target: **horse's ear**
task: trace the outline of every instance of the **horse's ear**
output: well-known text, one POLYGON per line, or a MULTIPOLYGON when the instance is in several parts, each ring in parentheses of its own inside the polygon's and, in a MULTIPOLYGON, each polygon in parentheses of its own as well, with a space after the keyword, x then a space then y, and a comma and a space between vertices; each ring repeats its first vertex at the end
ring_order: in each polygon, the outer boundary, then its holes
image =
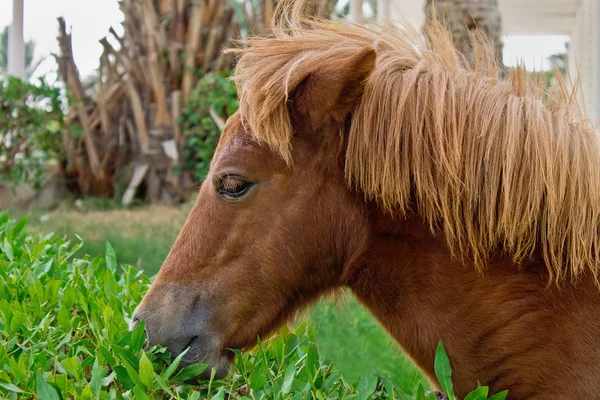
POLYGON ((328 117, 338 122, 342 122, 345 118, 355 107, 362 95, 365 81, 374 69, 376 61, 376 51, 370 47, 365 49, 351 56, 342 59, 332 60, 310 74, 298 85, 292 97, 292 107, 303 122, 309 122, 314 130, 318 128, 328 117))

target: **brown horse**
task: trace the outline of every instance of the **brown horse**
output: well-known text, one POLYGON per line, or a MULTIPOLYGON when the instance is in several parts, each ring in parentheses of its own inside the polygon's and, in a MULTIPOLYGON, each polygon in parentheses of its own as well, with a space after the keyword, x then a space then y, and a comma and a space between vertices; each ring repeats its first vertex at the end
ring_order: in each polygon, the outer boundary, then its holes
POLYGON ((436 385, 433 370, 435 348, 441 339, 453 363, 455 390, 460 397, 480 384, 490 386, 492 393, 507 388, 511 399, 588 399, 600 397, 600 298, 598 280, 600 261, 600 139, 563 89, 554 99, 530 83, 525 71, 518 69, 503 81, 489 51, 475 41, 477 58, 472 67, 458 55, 447 32, 437 26, 430 29, 427 42, 408 29, 366 28, 351 24, 300 19, 301 5, 282 6, 271 37, 250 40, 240 52, 237 74, 241 109, 228 122, 195 205, 158 276, 133 317, 133 324, 144 318, 150 342, 165 345, 174 356, 190 346, 185 362, 203 362, 218 368, 218 376, 226 375, 231 359, 228 348, 247 349, 325 293, 348 286, 436 385))

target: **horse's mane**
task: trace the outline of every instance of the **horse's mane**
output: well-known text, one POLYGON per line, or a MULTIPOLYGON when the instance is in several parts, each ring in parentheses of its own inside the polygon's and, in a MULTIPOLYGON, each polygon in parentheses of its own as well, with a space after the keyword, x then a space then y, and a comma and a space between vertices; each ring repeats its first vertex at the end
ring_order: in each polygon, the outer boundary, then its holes
POLYGON ((375 48, 377 55, 376 67, 366 82, 363 96, 353 113, 347 141, 345 172, 348 183, 395 215, 404 215, 411 207, 437 232, 443 232, 454 255, 472 257, 478 269, 483 269, 490 253, 499 251, 509 254, 517 264, 541 256, 553 281, 577 280, 586 275, 598 280, 600 261, 600 165, 599 140, 592 124, 584 117, 564 84, 553 96, 547 95, 522 67, 509 71, 507 79, 482 39, 473 38, 475 61, 467 62, 454 47, 450 33, 439 23, 430 24, 425 41, 418 32, 406 26, 369 28, 346 22, 302 19, 302 1, 282 5, 271 36, 248 40, 245 47, 233 51, 241 54, 236 71, 240 100, 240 114, 257 139, 268 144, 290 162, 292 129, 288 107, 288 97, 303 79, 325 62, 346 57, 368 47, 375 48))

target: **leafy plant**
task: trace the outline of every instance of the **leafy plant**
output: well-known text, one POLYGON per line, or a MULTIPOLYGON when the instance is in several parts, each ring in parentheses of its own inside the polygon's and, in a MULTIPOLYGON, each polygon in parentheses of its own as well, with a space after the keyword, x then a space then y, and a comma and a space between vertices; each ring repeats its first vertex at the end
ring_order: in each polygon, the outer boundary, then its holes
POLYGON ((34 85, 13 77, 0 82, 0 173, 4 179, 17 183, 22 182, 31 183, 35 186, 40 186, 43 164, 49 160, 58 156, 62 148, 62 128, 63 122, 62 103, 59 89, 50 87, 42 78, 34 85))
POLYGON ((222 72, 205 74, 190 95, 186 107, 182 110, 178 121, 186 138, 184 152, 184 168, 190 171, 195 180, 200 181, 204 180, 209 168, 209 164, 219 139, 221 130, 215 119, 225 120, 238 109, 237 92, 234 84, 229 78, 229 73, 222 72))
MULTIPOLYGON (((453 385, 451 379, 452 371, 450 362, 442 342, 440 341, 436 350, 434 369, 439 383, 449 400, 458 400, 457 396, 454 394, 453 385)), ((508 394, 508 391, 499 392, 488 398, 489 391, 488 387, 479 386, 478 388, 467 395, 463 400, 505 400, 508 394)), ((432 392, 426 394, 423 388, 421 386, 417 393, 416 400, 436 400, 436 394, 432 392)))
MULTIPOLYGON (((267 344, 259 340, 255 350, 245 354, 235 351, 237 355, 233 374, 225 380, 198 381, 193 385, 185 382, 193 380, 206 369, 206 365, 197 364, 178 369, 183 353, 171 362, 167 350, 156 346, 145 350, 145 337, 143 323, 132 332, 128 330, 129 318, 150 284, 150 280, 131 266, 119 267, 113 247, 107 243, 104 256, 78 259, 74 256, 79 247, 51 234, 32 236, 25 234, 26 218, 19 221, 10 220, 6 212, 0 215, 0 397, 11 399, 156 399, 163 398, 186 399, 320 399, 366 399, 407 398, 389 377, 368 374, 360 378, 356 387, 349 384, 330 362, 322 358, 315 344, 313 326, 303 324, 292 333, 285 329, 267 344)), ((449 361, 440 344, 436 358, 438 379, 454 399, 449 383, 451 375, 449 361)), ((487 392, 480 388, 468 400, 487 399, 487 392)), ((425 398, 421 388, 419 400, 425 398)), ((500 400, 504 397, 491 397, 500 400)))

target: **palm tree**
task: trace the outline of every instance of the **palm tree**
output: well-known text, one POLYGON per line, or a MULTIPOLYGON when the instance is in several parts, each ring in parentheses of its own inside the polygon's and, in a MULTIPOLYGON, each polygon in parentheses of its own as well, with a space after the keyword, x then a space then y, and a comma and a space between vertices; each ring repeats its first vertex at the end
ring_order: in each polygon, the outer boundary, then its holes
POLYGON ((434 15, 445 20, 449 27, 453 35, 454 42, 458 50, 462 52, 469 60, 472 51, 469 34, 475 30, 484 35, 491 45, 498 61, 502 66, 502 48, 503 46, 501 38, 502 31, 501 16, 498 7, 497 0, 449 0, 445 1, 433 0, 427 0, 426 7, 426 12, 428 20, 434 15))
MULTIPOLYGON (((31 40, 25 43, 25 70, 26 79, 29 80, 44 58, 35 60, 35 43, 31 40)), ((7 26, 0 33, 0 77, 7 75, 8 61, 8 43, 9 27, 7 26)))

